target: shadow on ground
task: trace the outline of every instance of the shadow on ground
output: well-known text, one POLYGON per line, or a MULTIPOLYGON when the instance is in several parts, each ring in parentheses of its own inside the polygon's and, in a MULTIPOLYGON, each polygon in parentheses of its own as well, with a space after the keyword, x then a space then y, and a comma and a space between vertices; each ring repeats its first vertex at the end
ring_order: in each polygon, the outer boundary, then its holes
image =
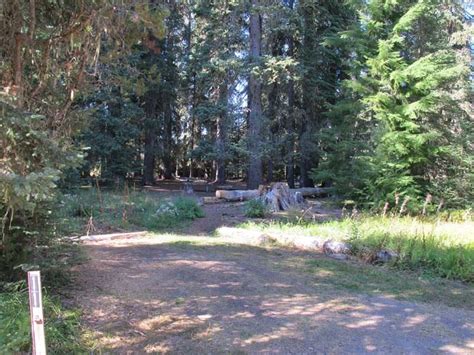
POLYGON ((76 302, 84 309, 84 322, 95 334, 100 347, 115 353, 152 352, 191 353, 281 353, 305 354, 318 352, 331 353, 391 353, 474 352, 474 312, 437 305, 420 304, 344 291, 334 285, 335 269, 320 268, 316 282, 313 275, 289 266, 294 258, 305 257, 301 252, 270 250, 254 247, 231 245, 198 246, 188 242, 134 245, 130 242, 119 244, 94 244, 85 246, 91 260, 78 269, 79 288, 75 295, 76 302))

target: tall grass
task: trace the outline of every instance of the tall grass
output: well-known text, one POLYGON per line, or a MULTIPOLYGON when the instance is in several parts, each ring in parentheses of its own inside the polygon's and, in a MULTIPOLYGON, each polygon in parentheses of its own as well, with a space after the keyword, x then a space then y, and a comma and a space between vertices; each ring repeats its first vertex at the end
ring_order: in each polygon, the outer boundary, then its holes
POLYGON ((186 197, 182 197, 163 199, 158 198, 154 195, 138 192, 103 191, 99 194, 97 189, 79 190, 62 196, 61 208, 58 212, 58 223, 63 233, 92 233, 97 230, 116 229, 144 229, 155 231, 170 228, 178 228, 184 225, 189 221, 205 215, 194 199, 186 197))
POLYGON ((242 227, 262 230, 269 234, 276 233, 311 236, 318 238, 341 240, 349 241, 354 254, 362 257, 373 254, 382 249, 388 249, 397 253, 398 257, 391 265, 403 269, 417 270, 429 275, 433 275, 474 283, 474 222, 470 220, 458 222, 450 222, 409 217, 392 217, 360 216, 355 219, 346 219, 321 223, 296 223, 292 222, 246 223, 242 227))
MULTIPOLYGON (((23 281, 7 288, 6 292, 0 292, 0 353, 4 354, 21 353, 27 353, 31 351, 30 321, 27 290, 23 281)), ((81 338, 81 332, 79 320, 79 312, 71 310, 64 310, 61 306, 59 302, 45 293, 43 296, 43 301, 46 341, 48 352, 60 354, 71 353, 85 353, 86 349, 81 338)))

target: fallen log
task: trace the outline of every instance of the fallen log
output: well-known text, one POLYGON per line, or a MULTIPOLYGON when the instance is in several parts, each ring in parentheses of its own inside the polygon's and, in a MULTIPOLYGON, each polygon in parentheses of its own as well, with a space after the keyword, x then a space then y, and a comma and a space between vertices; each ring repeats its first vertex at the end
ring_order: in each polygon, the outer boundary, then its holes
POLYGON ((250 200, 256 198, 260 196, 260 191, 258 190, 216 190, 216 198, 221 199, 223 199, 229 201, 241 201, 250 200))
POLYGON ((313 188, 307 187, 304 188, 292 189, 289 190, 294 193, 299 192, 304 197, 311 197, 309 196, 320 197, 327 196, 329 192, 330 188, 316 187, 313 188))
MULTIPOLYGON (((230 201, 244 201, 253 199, 262 196, 262 190, 260 189, 258 190, 216 190, 216 198, 225 200, 230 201)), ((329 190, 330 189, 326 188, 314 187, 316 188, 307 188, 289 189, 290 192, 295 195, 298 193, 303 197, 315 196, 316 197, 324 196, 328 194, 329 190)))
POLYGON ((81 241, 101 241, 119 239, 126 239, 143 236, 147 235, 150 232, 144 231, 141 231, 137 232, 133 232, 113 233, 109 234, 93 235, 88 235, 82 236, 78 239, 81 241))

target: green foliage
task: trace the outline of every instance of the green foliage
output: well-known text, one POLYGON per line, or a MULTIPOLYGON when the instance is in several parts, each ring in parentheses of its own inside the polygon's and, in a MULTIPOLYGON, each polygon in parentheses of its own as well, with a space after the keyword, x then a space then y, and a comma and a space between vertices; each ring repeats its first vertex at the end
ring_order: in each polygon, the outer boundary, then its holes
POLYGON ((384 201, 396 192, 421 200, 429 192, 451 206, 464 206, 472 200, 472 146, 468 143, 472 138, 472 122, 469 117, 468 92, 469 57, 464 46, 455 38, 466 38, 460 6, 456 1, 442 6, 440 1, 399 1, 396 6, 391 1, 373 0, 362 6, 360 22, 365 22, 364 28, 341 33, 341 38, 349 46, 356 49, 350 63, 351 80, 345 80, 342 100, 333 105, 328 116, 333 120, 324 137, 329 137, 325 159, 314 175, 318 179, 330 177, 337 191, 366 202, 384 201), (436 31, 426 30, 436 26, 436 31))
MULTIPOLYGON (((9 284, 4 293, 0 292, 0 353, 25 353, 31 350, 30 320, 27 290, 23 283, 17 283, 15 284, 9 284)), ((81 341, 81 330, 79 320, 79 315, 77 311, 63 309, 58 301, 44 292, 43 295, 43 304, 45 324, 46 343, 48 352, 60 354, 63 353, 70 353, 85 352, 86 349, 81 341)))
POLYGON ((101 230, 117 229, 158 231, 173 228, 179 228, 196 218, 204 217, 204 213, 195 199, 186 197, 160 199, 150 194, 137 191, 129 192, 99 191, 92 189, 80 190, 63 196, 61 203, 62 207, 58 220, 62 226, 69 226, 69 232, 82 235, 88 232, 92 234, 97 233, 101 230))
POLYGON ((201 218, 205 216, 203 211, 197 203, 195 199, 182 197, 180 197, 174 200, 175 208, 176 206, 178 216, 185 219, 191 219, 201 218))
POLYGON ((81 144, 87 147, 86 163, 81 169, 88 173, 95 171, 102 181, 112 182, 117 177, 124 179, 131 176, 140 171, 140 158, 136 145, 140 138, 141 120, 144 113, 139 104, 116 89, 105 88, 93 96, 87 98, 88 103, 95 106, 94 112, 90 116, 89 124, 80 137, 81 144))
POLYGON ((245 204, 245 216, 252 218, 264 218, 267 212, 267 208, 264 203, 261 199, 254 199, 247 201, 245 204))
POLYGON ((33 258, 43 245, 47 245, 53 234, 49 224, 52 204, 54 199, 56 185, 61 175, 61 170, 76 166, 82 156, 51 138, 42 128, 44 118, 39 115, 26 114, 7 104, 0 102, 0 145, 1 149, 0 168, 0 213, 2 217, 0 251, 2 255, 0 262, 0 273, 7 275, 11 273, 15 265, 22 263, 29 258, 33 258))

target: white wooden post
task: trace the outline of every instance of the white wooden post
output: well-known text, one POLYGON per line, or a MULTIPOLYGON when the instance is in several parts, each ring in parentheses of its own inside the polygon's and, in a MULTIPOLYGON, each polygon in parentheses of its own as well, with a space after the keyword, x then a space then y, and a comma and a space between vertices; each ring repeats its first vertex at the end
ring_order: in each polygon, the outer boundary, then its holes
POLYGON ((32 355, 46 355, 46 349, 44 327, 44 323, 42 302, 41 281, 40 271, 31 271, 27 273, 28 277, 29 300, 30 308, 31 333, 32 335, 32 355))

